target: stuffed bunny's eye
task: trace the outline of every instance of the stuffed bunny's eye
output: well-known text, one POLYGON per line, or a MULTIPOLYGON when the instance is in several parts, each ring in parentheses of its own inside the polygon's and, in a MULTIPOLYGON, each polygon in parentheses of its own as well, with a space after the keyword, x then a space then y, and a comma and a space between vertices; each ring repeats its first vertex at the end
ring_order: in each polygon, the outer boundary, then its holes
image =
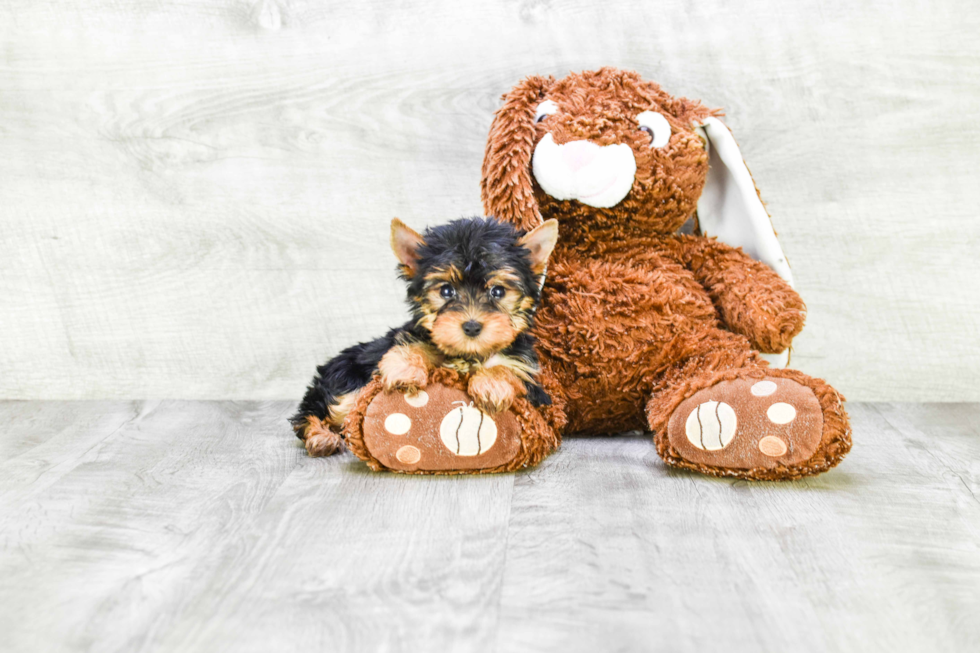
POLYGON ((548 116, 558 112, 558 105, 553 101, 547 100, 538 105, 536 110, 535 123, 539 123, 548 116))
POLYGON ((651 111, 645 111, 638 115, 639 129, 649 134, 651 139, 650 147, 661 148, 667 144, 671 135, 671 128, 665 117, 659 113, 651 111))

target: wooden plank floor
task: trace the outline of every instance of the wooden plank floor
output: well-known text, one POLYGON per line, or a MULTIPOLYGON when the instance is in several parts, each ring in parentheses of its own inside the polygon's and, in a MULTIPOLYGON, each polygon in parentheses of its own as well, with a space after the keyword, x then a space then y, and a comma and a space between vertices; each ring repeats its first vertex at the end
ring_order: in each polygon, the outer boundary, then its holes
POLYGON ((978 651, 980 641, 980 406, 968 404, 851 404, 856 446, 844 465, 828 474, 796 483, 760 484, 707 478, 665 468, 646 436, 571 439, 537 470, 508 476, 429 478, 374 474, 349 455, 309 460, 284 423, 292 405, 282 402, 3 402, 0 413, 0 650, 7 651, 607 651, 978 651))

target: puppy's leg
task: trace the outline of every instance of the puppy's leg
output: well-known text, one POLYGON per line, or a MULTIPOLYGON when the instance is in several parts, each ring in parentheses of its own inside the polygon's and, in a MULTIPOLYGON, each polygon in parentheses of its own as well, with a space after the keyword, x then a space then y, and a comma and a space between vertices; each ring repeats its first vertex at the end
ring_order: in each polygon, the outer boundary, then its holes
POLYGON ((378 367, 383 385, 386 391, 400 391, 412 395, 416 394, 427 385, 430 370, 437 364, 431 348, 419 343, 397 345, 392 348, 382 357, 378 367))
POLYGON ((383 349, 386 344, 383 339, 369 343, 364 343, 348 348, 322 366, 317 368, 317 374, 309 386, 296 414, 290 419, 297 436, 303 441, 310 456, 329 456, 340 447, 342 439, 340 431, 347 414, 353 406, 360 391, 370 378, 380 358, 378 351, 383 349))
POLYGON ((336 452, 341 446, 342 438, 338 432, 330 428, 329 424, 310 414, 303 425, 296 429, 297 434, 303 441, 308 454, 312 457, 322 457, 329 456, 336 452))
POLYGON ((298 435, 304 440, 305 447, 309 455, 313 457, 322 457, 332 455, 340 448, 343 438, 340 432, 345 419, 355 403, 358 395, 358 390, 335 397, 335 402, 328 406, 327 419, 321 419, 311 415, 306 415, 306 422, 302 427, 302 432, 298 431, 298 435))
POLYGON ((309 455, 315 457, 330 456, 340 448, 342 440, 340 429, 344 419, 356 400, 358 392, 354 391, 343 394, 334 394, 320 383, 322 379, 318 377, 309 389, 299 412, 290 420, 297 436, 303 441, 309 455))

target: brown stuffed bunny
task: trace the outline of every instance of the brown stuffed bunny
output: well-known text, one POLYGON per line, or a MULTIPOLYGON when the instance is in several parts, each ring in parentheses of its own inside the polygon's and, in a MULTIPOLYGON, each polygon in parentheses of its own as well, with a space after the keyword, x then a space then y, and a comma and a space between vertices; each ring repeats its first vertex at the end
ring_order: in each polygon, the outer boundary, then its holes
POLYGON ((606 68, 560 79, 529 77, 507 94, 491 128, 483 168, 482 195, 486 212, 528 229, 551 217, 560 221, 560 240, 552 257, 536 330, 543 371, 562 391, 568 433, 607 433, 648 428, 654 431, 657 450, 667 463, 714 475, 783 480, 822 472, 836 465, 851 447, 849 422, 839 394, 826 383, 796 371, 773 369, 759 355, 784 353, 803 326, 806 306, 791 286, 789 269, 753 182, 729 130, 698 102, 672 96, 634 72, 606 68), (678 233, 693 216, 695 233, 678 233))
MULTIPOLYGON (((696 101, 673 97, 633 72, 607 68, 557 79, 530 76, 506 95, 492 125, 483 166, 482 195, 486 212, 528 230, 553 217, 560 222, 560 239, 551 259, 535 329, 542 368, 540 378, 554 400, 533 431, 539 441, 543 423, 561 434, 608 434, 637 429, 652 429, 657 450, 667 463, 713 475, 763 480, 791 479, 823 472, 837 464, 851 447, 849 422, 839 394, 825 382, 795 371, 770 367, 763 355, 784 354, 804 324, 806 306, 792 287, 791 273, 753 182, 730 132, 711 112, 696 101)), ((388 412, 380 399, 363 398, 348 424, 348 437, 354 440, 382 429, 364 424, 363 414, 374 413, 378 426, 388 412)), ((513 469, 500 463, 480 472, 513 469)), ((522 424, 534 409, 522 406, 522 424)))

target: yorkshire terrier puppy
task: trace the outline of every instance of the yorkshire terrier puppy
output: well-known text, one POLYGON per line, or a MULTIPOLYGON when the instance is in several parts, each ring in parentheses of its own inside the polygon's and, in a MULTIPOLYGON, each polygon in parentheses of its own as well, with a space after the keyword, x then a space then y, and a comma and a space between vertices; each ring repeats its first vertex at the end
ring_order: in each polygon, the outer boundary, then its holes
POLYGON ((550 404, 550 398, 534 378, 539 368, 533 338, 529 333, 540 296, 546 264, 558 238, 557 220, 549 220, 527 233, 492 218, 461 219, 430 229, 419 235, 396 218, 391 224, 391 246, 399 262, 400 277, 407 282, 411 318, 405 325, 390 330, 385 336, 347 348, 319 368, 295 415, 289 420, 311 456, 331 455, 341 443, 340 429, 360 390, 377 374, 386 390, 415 394, 426 387, 430 370, 441 365, 469 375, 468 394, 479 408, 490 415, 507 409, 517 396, 526 396, 533 405, 550 404))

